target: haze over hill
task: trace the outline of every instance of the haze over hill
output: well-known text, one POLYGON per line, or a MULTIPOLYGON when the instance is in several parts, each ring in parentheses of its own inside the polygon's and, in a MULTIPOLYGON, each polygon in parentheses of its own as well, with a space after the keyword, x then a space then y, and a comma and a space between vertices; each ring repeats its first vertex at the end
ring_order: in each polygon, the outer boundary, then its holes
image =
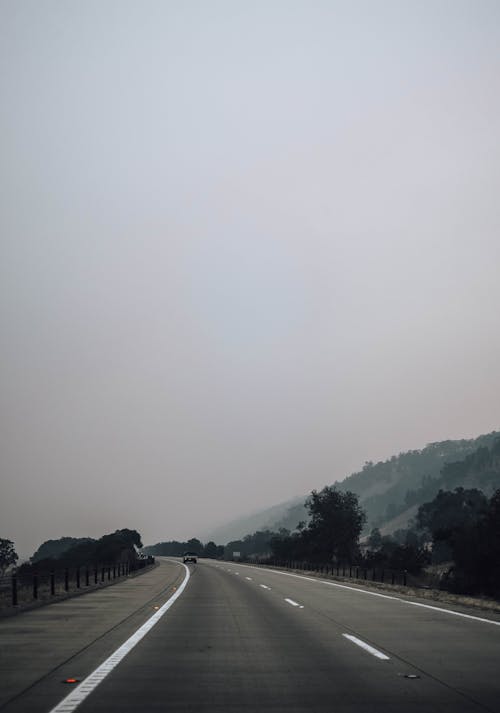
MULTIPOLYGON (((336 484, 340 491, 350 490, 358 495, 360 504, 367 514, 366 532, 375 527, 381 527, 385 534, 405 527, 420 505, 433 498, 439 489, 451 490, 457 487, 478 488, 489 496, 500 486, 500 430, 471 439, 451 440, 427 444, 424 448, 394 455, 390 459, 376 463, 367 462, 361 471, 352 474, 336 484), (489 449, 495 447, 492 457, 488 457, 489 449)), ((295 529, 298 523, 307 519, 307 514, 304 504, 308 494, 230 523, 206 534, 206 538, 224 543, 232 539, 238 539, 257 530, 295 529)))

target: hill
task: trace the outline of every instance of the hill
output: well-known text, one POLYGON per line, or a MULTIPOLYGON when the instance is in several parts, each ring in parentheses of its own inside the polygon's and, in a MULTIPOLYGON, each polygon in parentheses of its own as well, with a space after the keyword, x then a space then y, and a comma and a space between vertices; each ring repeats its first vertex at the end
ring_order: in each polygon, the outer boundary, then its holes
MULTIPOLYGON (((342 491, 350 490, 358 495, 360 504, 367 513, 366 533, 374 527, 380 527, 386 534, 405 527, 420 505, 432 499, 440 489, 450 490, 457 487, 478 488, 490 496, 500 485, 500 432, 495 431, 472 439, 450 440, 431 443, 419 450, 411 450, 377 463, 367 462, 361 470, 335 484, 342 491)), ((307 495, 294 499, 232 522, 211 532, 209 538, 217 542, 235 540, 255 531, 268 529, 276 531, 282 528, 292 530, 307 517, 304 505, 307 495)))
POLYGON ((250 515, 232 521, 211 531, 204 535, 205 542, 211 540, 217 543, 225 543, 242 538, 246 535, 261 530, 276 530, 280 527, 287 527, 287 529, 294 529, 299 521, 305 518, 305 510, 303 506, 304 498, 298 497, 250 515))
POLYGON ((493 465, 488 468, 484 465, 490 460, 490 449, 500 442, 500 432, 493 432, 474 439, 431 443, 421 450, 411 451, 394 456, 389 460, 375 464, 367 463, 361 471, 350 476, 340 483, 338 487, 343 490, 350 490, 359 495, 360 503, 367 513, 367 531, 373 527, 384 527, 386 531, 391 531, 390 522, 396 520, 393 530, 403 522, 401 516, 407 511, 409 518, 417 506, 433 498, 439 489, 450 490, 460 486, 477 488, 489 495, 500 486, 500 470, 493 465))

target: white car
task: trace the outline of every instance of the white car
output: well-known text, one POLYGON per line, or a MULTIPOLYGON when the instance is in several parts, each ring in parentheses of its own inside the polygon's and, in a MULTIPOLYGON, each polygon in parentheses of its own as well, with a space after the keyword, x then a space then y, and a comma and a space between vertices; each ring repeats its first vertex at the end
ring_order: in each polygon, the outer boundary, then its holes
POLYGON ((188 562, 197 563, 197 559, 198 555, 196 553, 190 552, 185 552, 183 556, 183 562, 186 563, 188 562))

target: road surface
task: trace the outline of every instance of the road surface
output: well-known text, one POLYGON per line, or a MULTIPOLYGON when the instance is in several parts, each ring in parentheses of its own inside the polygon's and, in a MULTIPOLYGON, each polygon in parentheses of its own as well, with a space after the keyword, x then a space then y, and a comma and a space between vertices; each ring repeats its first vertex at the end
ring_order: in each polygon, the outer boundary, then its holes
MULTIPOLYGON (((39 712, 50 713, 109 713, 187 711, 213 713, 233 711, 339 713, 463 713, 500 710, 500 622, 491 615, 476 614, 464 609, 455 613, 397 595, 382 596, 375 591, 238 564, 202 560, 194 566, 163 561, 159 569, 170 583, 158 600, 155 626, 130 641, 130 632, 117 625, 112 633, 114 643, 103 656, 108 633, 2 707, 2 713, 39 712), (127 655, 119 654, 93 677, 92 671, 127 639, 127 655), (76 673, 88 690, 62 688, 61 680, 76 673), (67 692, 82 697, 77 706, 71 699, 59 703, 67 692)), ((151 608, 135 622, 139 631, 151 614, 151 608)))

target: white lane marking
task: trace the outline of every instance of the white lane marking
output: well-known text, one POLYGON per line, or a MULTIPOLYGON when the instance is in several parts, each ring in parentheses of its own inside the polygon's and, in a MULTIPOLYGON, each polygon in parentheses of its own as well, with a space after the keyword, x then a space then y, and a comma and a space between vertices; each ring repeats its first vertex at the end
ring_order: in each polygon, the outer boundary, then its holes
POLYGON ((299 603, 298 603, 291 599, 287 598, 285 598, 284 601, 285 601, 291 605, 295 607, 299 607, 300 606, 299 603))
MULTIPOLYGON (((409 601, 395 596, 374 592, 351 586, 336 583, 324 580, 318 578, 314 578, 278 570, 267 570, 268 573, 279 574, 304 580, 311 582, 319 583, 368 595, 395 601, 408 605, 425 608, 439 612, 460 617, 471 620, 494 625, 500 626, 500 621, 493 620, 442 608, 422 603, 409 601)), ((261 568, 250 565, 243 565, 250 568, 262 571, 261 568)))
POLYGON ((252 581, 254 580, 250 577, 246 576, 245 579, 251 581, 252 581))
POLYGON ((239 575, 239 572, 235 572, 235 575, 239 575))
POLYGON ((259 585, 259 586, 267 590, 268 590, 272 589, 266 585, 262 584, 259 585))
POLYGON ((382 660, 389 660, 389 657, 380 651, 371 646, 365 642, 352 635, 346 634, 341 635, 355 644, 362 648, 374 656, 382 660))
POLYGON ((190 578, 190 572, 188 567, 182 564, 186 572, 184 580, 172 596, 130 637, 77 687, 49 712, 52 713, 72 713, 78 706, 122 660, 135 646, 157 623, 183 592, 190 578))

